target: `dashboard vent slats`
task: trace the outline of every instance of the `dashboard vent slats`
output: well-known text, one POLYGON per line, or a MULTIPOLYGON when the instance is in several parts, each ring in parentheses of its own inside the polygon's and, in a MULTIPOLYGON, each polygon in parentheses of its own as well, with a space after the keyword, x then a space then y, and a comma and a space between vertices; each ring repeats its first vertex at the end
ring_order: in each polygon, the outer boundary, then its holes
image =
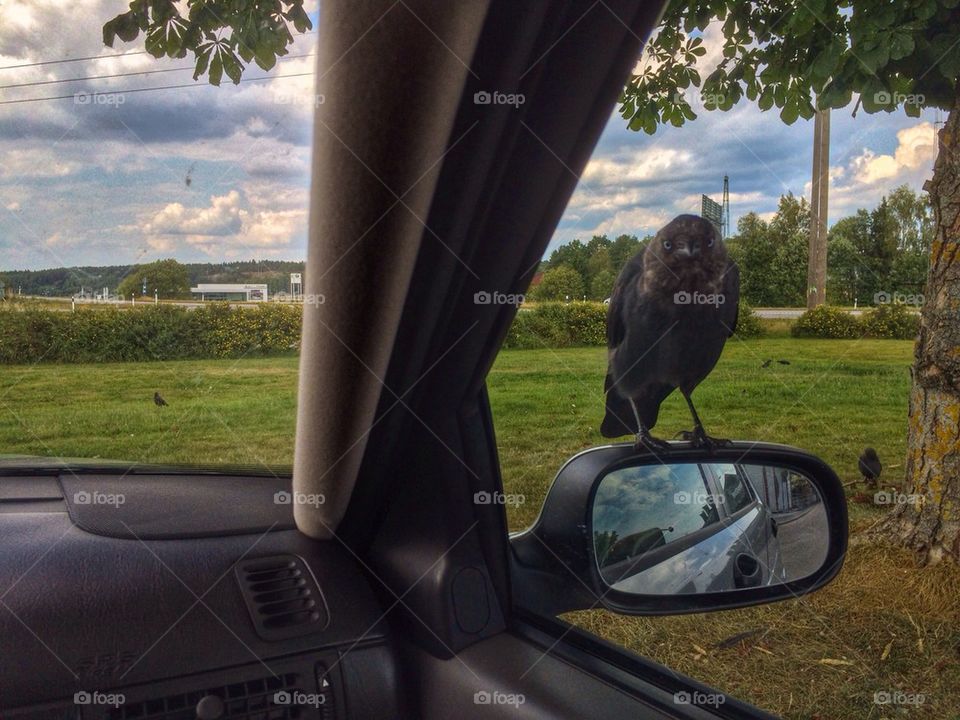
POLYGON ((303 717, 302 708, 292 705, 277 704, 278 693, 302 693, 302 677, 296 673, 286 673, 278 676, 267 676, 246 681, 160 697, 133 703, 126 703, 109 710, 109 720, 197 720, 197 704, 205 697, 214 696, 221 702, 223 710, 219 720, 296 720, 303 717))
POLYGON ((321 630, 326 626, 328 618, 325 602, 312 574, 302 559, 291 554, 246 560, 237 566, 236 575, 246 604, 258 635, 265 640, 275 641, 303 635, 321 630))

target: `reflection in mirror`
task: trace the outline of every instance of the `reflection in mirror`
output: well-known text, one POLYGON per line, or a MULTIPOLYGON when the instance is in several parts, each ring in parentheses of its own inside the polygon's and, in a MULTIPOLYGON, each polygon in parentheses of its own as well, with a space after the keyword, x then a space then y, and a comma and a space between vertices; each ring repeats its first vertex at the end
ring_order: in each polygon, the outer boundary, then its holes
POLYGON ((616 590, 635 594, 670 595, 738 590, 793 581, 812 575, 823 565, 828 553, 829 533, 825 506, 814 484, 805 476, 789 468, 725 462, 699 462, 623 467, 607 474, 599 481, 592 509, 592 531, 596 561, 603 581, 616 590))

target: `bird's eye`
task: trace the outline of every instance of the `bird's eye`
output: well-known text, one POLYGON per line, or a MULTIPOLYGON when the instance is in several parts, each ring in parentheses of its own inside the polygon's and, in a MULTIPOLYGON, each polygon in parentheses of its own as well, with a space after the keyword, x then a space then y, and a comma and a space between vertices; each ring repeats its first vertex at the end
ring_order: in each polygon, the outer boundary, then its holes
POLYGON ((712 247, 714 244, 714 238, 712 237, 710 237, 707 242, 707 247, 712 247))
POLYGON ((664 240, 662 244, 663 248, 668 251, 672 249, 672 243, 668 240, 664 240))

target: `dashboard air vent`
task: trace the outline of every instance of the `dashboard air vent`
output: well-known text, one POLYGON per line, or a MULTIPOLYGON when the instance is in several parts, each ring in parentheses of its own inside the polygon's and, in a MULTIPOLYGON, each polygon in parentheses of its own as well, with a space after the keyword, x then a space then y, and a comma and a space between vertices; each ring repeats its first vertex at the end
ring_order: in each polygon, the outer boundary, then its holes
POLYGON ((195 720, 199 717, 215 717, 221 720, 294 720, 303 716, 302 708, 283 701, 302 692, 300 675, 292 672, 281 675, 264 677, 207 689, 175 694, 134 703, 126 703, 109 710, 109 720, 195 720))
POLYGON ((311 572, 302 559, 292 555, 284 555, 247 560, 238 566, 236 572, 240 587, 258 635, 265 640, 281 640, 321 630, 327 625, 328 617, 324 599, 311 572))

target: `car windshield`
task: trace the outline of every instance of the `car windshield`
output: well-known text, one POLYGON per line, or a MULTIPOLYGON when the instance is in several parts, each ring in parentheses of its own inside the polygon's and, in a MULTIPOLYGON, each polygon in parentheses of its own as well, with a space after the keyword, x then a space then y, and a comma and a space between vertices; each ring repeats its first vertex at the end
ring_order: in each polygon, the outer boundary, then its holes
POLYGON ((323 100, 314 95, 317 7, 306 7, 310 28, 292 32, 292 41, 269 73, 249 61, 239 84, 231 82, 229 62, 217 88, 206 73, 195 81, 193 56, 156 59, 144 50, 143 40, 104 47, 102 27, 119 9, 102 2, 64 21, 65 8, 52 2, 5 4, 0 32, 0 143, 4 160, 0 185, 0 454, 168 463, 286 466, 292 463, 298 357, 303 290, 313 109, 323 100))

